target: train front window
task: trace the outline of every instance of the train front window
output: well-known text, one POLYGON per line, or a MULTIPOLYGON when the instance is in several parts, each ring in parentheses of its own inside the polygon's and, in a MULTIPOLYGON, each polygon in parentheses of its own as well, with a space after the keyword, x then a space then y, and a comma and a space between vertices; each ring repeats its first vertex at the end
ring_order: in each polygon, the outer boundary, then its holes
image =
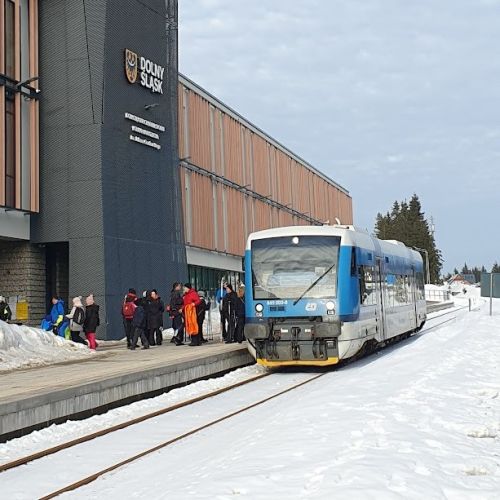
POLYGON ((251 247, 252 255, 252 274, 254 299, 296 300, 302 296, 307 299, 336 298, 338 258, 340 242, 340 237, 308 236, 283 237, 254 240, 251 247))

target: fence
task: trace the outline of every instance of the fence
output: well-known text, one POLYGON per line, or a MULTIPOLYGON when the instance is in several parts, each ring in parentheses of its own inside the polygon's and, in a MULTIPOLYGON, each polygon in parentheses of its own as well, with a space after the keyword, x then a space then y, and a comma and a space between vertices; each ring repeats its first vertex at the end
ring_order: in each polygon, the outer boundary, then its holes
POLYGON ((444 302, 450 300, 450 291, 448 290, 430 289, 425 289, 425 298, 427 301, 444 302))

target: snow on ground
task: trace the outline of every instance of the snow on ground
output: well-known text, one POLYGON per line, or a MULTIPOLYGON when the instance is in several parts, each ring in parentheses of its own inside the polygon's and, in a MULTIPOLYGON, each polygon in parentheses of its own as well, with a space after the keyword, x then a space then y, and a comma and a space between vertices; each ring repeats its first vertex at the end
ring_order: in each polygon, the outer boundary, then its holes
POLYGON ((321 379, 142 459, 69 494, 73 498, 160 498, 227 499, 235 497, 257 499, 279 498, 434 499, 497 499, 500 488, 500 299, 494 305, 495 315, 490 317, 485 302, 479 311, 461 310, 457 320, 412 338, 339 370, 329 372, 321 379))
MULTIPOLYGON (((227 499, 237 497, 256 499, 280 498, 361 499, 497 499, 500 488, 500 333, 500 300, 495 300, 491 318, 487 301, 476 298, 476 308, 459 310, 457 319, 338 370, 330 371, 321 379, 203 431, 170 447, 126 466, 68 495, 72 498, 119 498, 227 499)), ((206 423, 217 414, 226 414, 243 405, 242 397, 257 401, 264 385, 275 391, 281 382, 273 376, 145 423, 107 438, 86 443, 81 451, 67 451, 82 478, 93 461, 82 457, 92 447, 91 456, 109 456, 112 462, 119 448, 125 457, 149 447, 147 440, 161 442, 186 430, 206 423)), ((200 382, 153 399, 140 402, 82 421, 55 426, 0 445, 0 463, 203 393, 260 373, 262 369, 254 366, 234 372, 223 378, 200 382)), ((26 466, 0 476, 26 486, 14 498, 29 498, 37 495, 30 485, 30 467, 26 466)), ((449 318, 441 311, 430 316, 427 327, 449 318)), ((277 373, 284 383, 300 373, 285 371, 277 373)), ((468 303, 468 297, 457 297, 457 307, 468 303)), ((47 490, 51 492, 50 475, 45 474, 47 490)))
POLYGON ((72 342, 40 329, 10 324, 0 321, 0 372, 23 368, 28 368, 73 360, 88 358, 95 354, 88 347, 72 342))
POLYGON ((84 420, 70 421, 57 425, 53 425, 25 436, 0 444, 0 464, 37 452, 80 437, 173 405, 182 401, 188 400, 231 385, 249 378, 255 377, 266 371, 263 367, 254 365, 230 372, 224 376, 194 383, 185 387, 176 389, 156 397, 140 401, 118 408, 111 410, 104 414, 94 416, 84 420))

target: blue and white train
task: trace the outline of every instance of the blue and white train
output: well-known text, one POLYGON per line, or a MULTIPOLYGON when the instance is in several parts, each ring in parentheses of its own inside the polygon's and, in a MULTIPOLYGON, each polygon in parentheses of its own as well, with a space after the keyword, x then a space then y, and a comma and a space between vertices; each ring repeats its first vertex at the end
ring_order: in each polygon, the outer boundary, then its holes
POLYGON ((421 328, 426 320, 423 261, 421 255, 400 242, 380 240, 352 226, 337 225, 312 227, 297 226, 271 229, 251 234, 248 239, 245 257, 246 289, 246 318, 245 333, 250 351, 259 364, 270 367, 293 365, 333 365, 343 360, 408 336, 421 328))

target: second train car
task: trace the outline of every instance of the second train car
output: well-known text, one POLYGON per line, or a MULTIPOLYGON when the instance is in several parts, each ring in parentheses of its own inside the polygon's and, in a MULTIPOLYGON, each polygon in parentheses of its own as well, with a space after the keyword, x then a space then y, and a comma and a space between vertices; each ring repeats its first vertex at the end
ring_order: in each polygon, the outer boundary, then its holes
POLYGON ((245 257, 246 291, 246 318, 245 333, 250 351, 259 364, 270 367, 293 365, 334 365, 340 361, 406 336, 420 329, 426 320, 423 261, 419 253, 400 242, 380 240, 353 226, 336 225, 312 227, 299 226, 278 228, 252 233, 248 239, 245 257))

